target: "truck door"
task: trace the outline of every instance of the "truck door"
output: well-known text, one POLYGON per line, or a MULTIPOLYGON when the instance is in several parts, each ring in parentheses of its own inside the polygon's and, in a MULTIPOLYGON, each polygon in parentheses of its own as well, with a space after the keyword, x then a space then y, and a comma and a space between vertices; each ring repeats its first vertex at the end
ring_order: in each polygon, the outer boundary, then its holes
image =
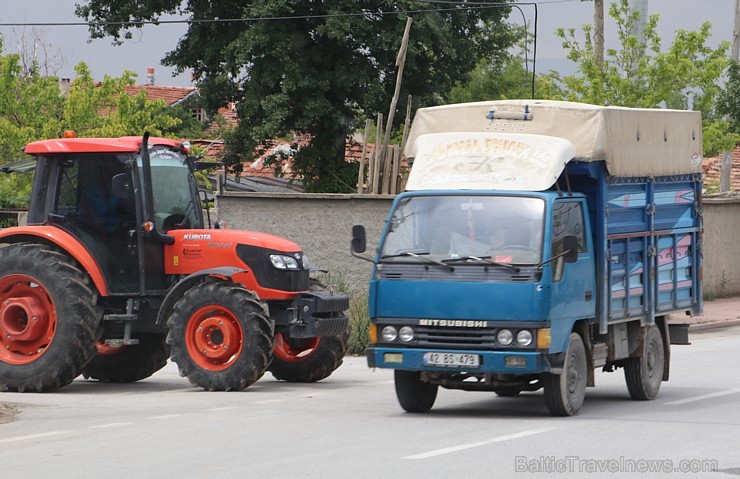
POLYGON ((595 267, 593 249, 589 225, 584 215, 585 201, 581 199, 574 200, 558 200, 554 203, 551 223, 552 227, 551 257, 562 252, 562 241, 565 236, 572 235, 578 237, 579 251, 576 263, 566 264, 561 257, 552 263, 553 306, 551 319, 571 319, 592 318, 595 314, 596 295, 595 286, 595 267))

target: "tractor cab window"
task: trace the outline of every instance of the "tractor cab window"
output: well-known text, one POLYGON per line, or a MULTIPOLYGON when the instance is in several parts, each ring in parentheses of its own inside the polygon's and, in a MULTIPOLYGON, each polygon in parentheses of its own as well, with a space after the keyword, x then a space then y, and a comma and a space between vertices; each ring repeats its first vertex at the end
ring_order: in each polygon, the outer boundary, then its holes
MULTIPOLYGON (((155 225, 158 230, 165 233, 169 230, 174 229, 193 228, 197 229, 203 227, 203 218, 195 180, 185 155, 167 148, 156 147, 150 151, 151 172, 154 204, 153 205, 155 225)), ((140 180, 143 184, 142 162, 139 157, 138 162, 140 174, 140 180)))

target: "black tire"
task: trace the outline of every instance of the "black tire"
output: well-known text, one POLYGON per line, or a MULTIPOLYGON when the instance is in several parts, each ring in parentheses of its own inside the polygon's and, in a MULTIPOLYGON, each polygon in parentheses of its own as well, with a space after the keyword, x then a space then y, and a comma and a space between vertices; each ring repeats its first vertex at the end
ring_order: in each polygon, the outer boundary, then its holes
MULTIPOLYGON (((280 333, 276 334, 276 344, 269 370, 276 379, 290 382, 307 383, 319 381, 329 376, 342 364, 349 347, 350 329, 348 328, 344 333, 337 336, 301 339, 294 339, 287 337, 280 333), (305 350, 308 354, 302 355, 305 350)), ((311 280, 311 291, 324 291, 329 288, 317 280, 311 280)))
POLYGON ((193 386, 212 391, 242 390, 255 382, 265 373, 273 347, 273 322, 266 317, 264 305, 251 293, 233 282, 201 283, 189 289, 176 304, 168 320, 169 332, 167 338, 172 360, 177 363, 181 376, 187 377, 193 386))
POLYGON ((166 365, 169 354, 169 348, 166 343, 164 335, 144 335, 138 338, 139 344, 128 346, 121 346, 117 351, 113 348, 99 348, 98 353, 82 372, 84 377, 110 383, 132 383, 149 377, 166 365))
POLYGON ((87 274, 80 270, 67 255, 37 244, 19 243, 0 248, 0 391, 39 392, 55 390, 71 383, 82 371, 84 367, 96 354, 95 342, 97 325, 100 319, 95 306, 97 297, 87 274))
POLYGON ((400 405, 406 411, 412 413, 422 413, 430 411, 435 402, 438 390, 438 385, 422 381, 420 372, 414 371, 395 370, 394 375, 396 395, 400 405))
MULTIPOLYGON (((341 335, 330 337, 310 338, 318 342, 313 351, 303 359, 299 357, 292 360, 283 360, 273 352, 272 361, 268 369, 276 379, 290 382, 305 383, 316 382, 328 377, 343 363, 343 359, 348 349, 349 344, 350 330, 341 335)), ((276 342, 285 341, 292 343, 294 348, 299 348, 300 341, 282 338, 276 338, 276 342)), ((276 344, 276 348, 281 347, 276 344)))
POLYGON ((588 370, 587 357, 583 341, 579 334, 571 333, 562 374, 545 373, 543 377, 544 393, 547 406, 551 414, 555 416, 572 416, 578 414, 584 401, 588 370))
POLYGON ((626 383, 631 398, 637 400, 651 400, 656 398, 659 392, 662 380, 664 367, 664 349, 663 340, 657 325, 646 326, 644 348, 642 357, 629 358, 625 360, 624 370, 626 383))

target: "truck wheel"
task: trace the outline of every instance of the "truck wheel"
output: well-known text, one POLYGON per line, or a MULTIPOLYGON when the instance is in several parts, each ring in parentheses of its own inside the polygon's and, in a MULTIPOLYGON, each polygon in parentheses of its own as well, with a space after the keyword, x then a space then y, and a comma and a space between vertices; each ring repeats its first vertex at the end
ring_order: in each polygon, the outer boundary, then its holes
POLYGON ((578 414, 584 401, 587 378, 587 360, 585 348, 581 336, 576 333, 571 333, 562 374, 547 373, 543 375, 544 391, 547 406, 551 414, 555 416, 572 416, 578 414))
POLYGON ((279 333, 275 333, 275 347, 269 370, 276 379, 291 382, 316 382, 329 376, 343 363, 343 359, 348 349, 350 334, 349 330, 339 336, 301 339, 290 339, 279 333))
POLYGON ((169 355, 169 349, 163 335, 144 335, 139 338, 139 344, 135 345, 116 347, 98 343, 97 348, 97 354, 93 359, 84 369, 82 373, 84 377, 110 383, 132 383, 149 377, 165 366, 169 355))
POLYGON ((88 276, 82 271, 64 254, 36 244, 19 243, 0 248, 0 390, 24 392, 28 391, 41 392, 60 388, 72 382, 95 355, 95 334, 98 318, 95 307, 96 297, 90 285, 88 276))
POLYGON ((229 282, 200 284, 188 290, 176 304, 168 321, 169 330, 167 341, 172 353, 172 360, 178 364, 180 375, 188 378, 192 385, 212 391, 242 390, 256 381, 265 373, 273 346, 273 323, 267 318, 262 304, 254 295, 235 283, 229 282))
POLYGON ((629 358, 625 360, 624 370, 627 387, 631 398, 637 400, 652 400, 658 395, 662 380, 664 365, 664 354, 663 341, 659 330, 655 325, 647 326, 644 349, 642 357, 629 358))
POLYGON ((438 391, 438 385, 422 381, 420 372, 413 371, 395 370, 394 373, 395 387, 398 400, 402 408, 407 412, 414 413, 428 412, 433 407, 438 391))
MULTIPOLYGON (((332 374, 343 363, 343 359, 349 347, 350 332, 349 327, 346 332, 337 336, 308 338, 303 339, 291 338, 281 333, 275 333, 275 347, 269 370, 276 379, 291 382, 314 382, 324 379, 332 374)), ((328 287, 318 280, 310 279, 310 291, 328 291, 328 287)))

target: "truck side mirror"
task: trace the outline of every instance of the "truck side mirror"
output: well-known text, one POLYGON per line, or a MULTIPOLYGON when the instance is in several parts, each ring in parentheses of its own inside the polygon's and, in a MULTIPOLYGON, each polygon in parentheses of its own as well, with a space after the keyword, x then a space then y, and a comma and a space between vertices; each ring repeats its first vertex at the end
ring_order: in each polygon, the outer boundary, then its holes
POLYGON ((353 225, 352 230, 351 249, 353 253, 361 253, 365 252, 366 248, 366 234, 365 229, 363 225, 353 225))
POLYGON ((578 257, 579 244, 578 239, 575 235, 566 235, 562 240, 562 249, 564 252, 563 258, 565 263, 574 263, 577 261, 578 257))

